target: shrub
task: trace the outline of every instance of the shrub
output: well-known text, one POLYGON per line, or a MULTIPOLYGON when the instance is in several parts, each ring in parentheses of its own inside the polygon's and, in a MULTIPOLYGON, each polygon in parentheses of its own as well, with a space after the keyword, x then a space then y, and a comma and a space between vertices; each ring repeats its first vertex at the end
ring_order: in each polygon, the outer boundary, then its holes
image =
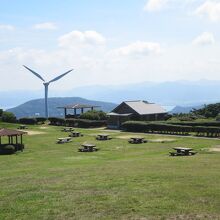
POLYGON ((198 126, 180 125, 164 123, 153 123, 134 121, 128 121, 124 123, 123 124, 123 129, 127 131, 138 132, 152 132, 168 134, 177 134, 186 135, 190 133, 190 132, 194 132, 199 136, 215 137, 219 137, 220 135, 220 128, 216 127, 198 126))
POLYGON ((45 123, 46 120, 48 120, 44 117, 37 117, 35 118, 37 122, 38 123, 42 124, 45 123))
POLYGON ((0 117, 1 117, 3 113, 3 109, 0 109, 0 117))
POLYGON ((97 127, 101 127, 106 126, 106 121, 104 120, 95 120, 79 119, 66 119, 66 125, 69 126, 77 127, 86 128, 97 127))
POLYGON ((170 114, 166 114, 164 117, 165 122, 166 121, 172 118, 172 115, 170 114))
POLYGON ((96 120, 106 120, 107 118, 106 113, 102 111, 90 110, 92 111, 88 111, 80 115, 80 119, 96 120))
POLYGON ((220 103, 218 103, 214 104, 204 105, 204 107, 200 109, 194 109, 193 108, 192 113, 196 115, 201 115, 206 117, 207 118, 212 117, 216 117, 220 112, 220 103))
POLYGON ((48 118, 49 122, 50 120, 50 125, 63 126, 65 126, 65 119, 61 118, 53 117, 48 118))
POLYGON ((5 112, 5 110, 2 114, 2 121, 4 122, 15 123, 16 121, 16 116, 11 112, 5 112))
POLYGON ((219 113, 216 117, 216 121, 219 121, 220 123, 220 115, 219 113))
POLYGON ((37 122, 36 118, 20 118, 19 121, 19 123, 32 125, 37 124, 37 122))
POLYGON ((16 153, 15 152, 15 147, 12 145, 3 145, 0 150, 0 154, 4 155, 8 155, 16 153))
POLYGON ((177 125, 181 125, 186 126, 184 125, 189 126, 198 126, 213 127, 220 127, 220 122, 218 121, 202 122, 191 122, 187 121, 189 122, 166 122, 169 124, 177 125))

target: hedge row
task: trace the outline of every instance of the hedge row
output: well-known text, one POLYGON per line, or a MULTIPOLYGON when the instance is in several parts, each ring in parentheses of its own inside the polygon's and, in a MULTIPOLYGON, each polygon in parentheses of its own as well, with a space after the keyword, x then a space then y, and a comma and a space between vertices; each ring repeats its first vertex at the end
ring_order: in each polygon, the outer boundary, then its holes
POLYGON ((128 121, 124 123, 123 124, 123 129, 127 131, 136 132, 146 132, 150 133, 150 132, 154 133, 171 134, 187 135, 192 132, 194 132, 199 136, 215 137, 219 137, 220 135, 220 128, 215 127, 199 126, 189 126, 177 125, 161 123, 152 123, 146 122, 132 121, 128 121))
POLYGON ((46 118, 42 117, 39 117, 35 118, 21 118, 17 121, 22 124, 27 124, 31 125, 43 123, 46 121, 46 118))
POLYGON ((51 125, 62 126, 80 127, 82 128, 99 127, 106 126, 106 121, 104 120, 95 120, 79 119, 67 119, 51 117, 47 119, 49 120, 51 125))
POLYGON ((220 122, 218 121, 215 121, 211 122, 166 122, 166 123, 174 125, 190 126, 198 126, 213 127, 220 127, 220 122))

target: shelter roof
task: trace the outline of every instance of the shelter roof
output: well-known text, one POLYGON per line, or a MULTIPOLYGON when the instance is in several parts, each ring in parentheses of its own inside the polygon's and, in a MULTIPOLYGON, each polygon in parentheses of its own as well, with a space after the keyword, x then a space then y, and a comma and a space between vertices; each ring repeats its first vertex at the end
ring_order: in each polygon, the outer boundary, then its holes
POLYGON ((15 130, 3 128, 1 128, 0 131, 0 137, 3 136, 19 136, 25 134, 27 134, 27 132, 26 132, 15 130))
POLYGON ((75 109, 88 108, 92 108, 101 107, 99 106, 84 104, 70 104, 72 105, 67 105, 62 107, 58 107, 58 108, 71 109, 75 109))

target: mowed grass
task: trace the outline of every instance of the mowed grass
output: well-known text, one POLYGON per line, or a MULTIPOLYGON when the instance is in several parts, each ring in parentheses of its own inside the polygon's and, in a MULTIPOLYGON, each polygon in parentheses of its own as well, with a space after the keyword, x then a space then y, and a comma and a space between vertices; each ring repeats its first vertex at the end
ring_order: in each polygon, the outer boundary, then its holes
MULTIPOLYGON (((220 152, 210 152, 209 148, 220 146, 220 140, 183 137, 136 134, 123 132, 103 131, 99 129, 76 129, 83 133, 84 137, 74 138, 70 144, 55 144, 57 137, 64 137, 69 134, 60 131, 62 127, 40 126, 29 126, 30 135, 24 137, 25 147, 24 152, 6 156, 0 156, 0 219, 111 219, 220 219, 220 152), (198 151, 197 155, 189 157, 169 157, 169 152, 174 146, 191 147, 198 151), (78 147, 85 141, 96 144, 100 151, 91 153, 78 153, 78 147), (152 142, 139 145, 128 144, 128 138, 133 135, 145 137, 152 142), (95 135, 99 133, 108 133, 114 138, 109 141, 95 141, 95 135)), ((0 127, 16 128, 18 125, 0 124, 0 127)))

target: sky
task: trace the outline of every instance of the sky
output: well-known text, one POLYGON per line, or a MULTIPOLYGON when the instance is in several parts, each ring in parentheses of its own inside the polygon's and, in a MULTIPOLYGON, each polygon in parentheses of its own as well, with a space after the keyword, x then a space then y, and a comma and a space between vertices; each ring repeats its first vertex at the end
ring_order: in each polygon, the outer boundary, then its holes
POLYGON ((118 85, 148 81, 158 82, 182 80, 198 80, 202 79, 215 80, 220 80, 220 0, 110 0, 67 0, 63 1, 57 0, 0 0, 0 90, 37 90, 42 88, 41 81, 21 66, 26 65, 40 74, 47 81, 73 68, 75 70, 58 81, 53 83, 52 88, 58 90, 64 90, 87 85, 118 85))

